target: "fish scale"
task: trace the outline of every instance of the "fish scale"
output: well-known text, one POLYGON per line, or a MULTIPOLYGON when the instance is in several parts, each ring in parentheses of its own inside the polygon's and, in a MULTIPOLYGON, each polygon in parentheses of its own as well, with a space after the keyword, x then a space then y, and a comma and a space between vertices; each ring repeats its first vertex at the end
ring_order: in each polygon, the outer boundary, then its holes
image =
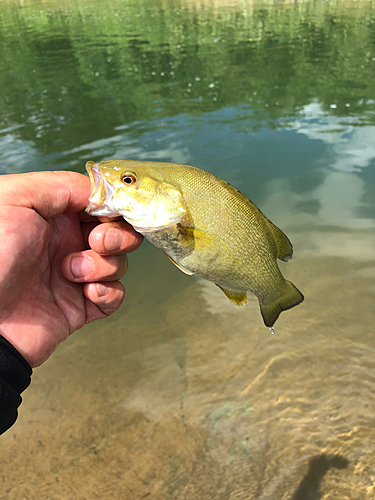
POLYGON ((87 212, 93 215, 121 215, 184 272, 213 282, 220 287, 227 297, 239 306, 245 305, 248 290, 257 296, 264 322, 268 327, 272 327, 281 312, 297 305, 303 301, 303 295, 291 282, 284 279, 277 264, 277 258, 286 262, 292 255, 292 246, 285 234, 263 215, 261 211, 244 195, 234 187, 210 173, 192 166, 160 162, 148 162, 113 159, 96 163, 88 161, 86 168, 90 176, 92 192, 87 212))

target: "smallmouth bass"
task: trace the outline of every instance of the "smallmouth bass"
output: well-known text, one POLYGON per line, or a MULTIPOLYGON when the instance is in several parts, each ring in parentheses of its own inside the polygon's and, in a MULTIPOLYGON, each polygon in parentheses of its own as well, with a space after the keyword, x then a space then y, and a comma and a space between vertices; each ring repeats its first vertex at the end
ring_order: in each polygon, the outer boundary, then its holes
POLYGON ((226 182, 203 170, 190 166, 180 164, 113 159, 95 163, 90 161, 85 165, 91 180, 91 194, 86 212, 96 216, 113 216, 120 215, 148 240, 159 249, 182 271, 190 275, 195 275, 215 283, 233 303, 239 306, 245 306, 248 290, 257 296, 265 325, 271 328, 281 312, 300 304, 304 298, 301 292, 289 281, 285 280, 280 271, 276 259, 287 262, 292 256, 293 251, 291 243, 284 233, 265 217, 262 213, 246 196, 226 182))

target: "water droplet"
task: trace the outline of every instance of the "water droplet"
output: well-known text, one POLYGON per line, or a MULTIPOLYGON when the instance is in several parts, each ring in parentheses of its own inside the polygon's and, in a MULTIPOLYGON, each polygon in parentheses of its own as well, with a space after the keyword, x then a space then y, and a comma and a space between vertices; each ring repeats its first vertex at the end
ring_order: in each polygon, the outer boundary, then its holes
POLYGON ((270 335, 274 335, 275 334, 275 330, 274 327, 270 327, 269 329, 269 333, 270 335))

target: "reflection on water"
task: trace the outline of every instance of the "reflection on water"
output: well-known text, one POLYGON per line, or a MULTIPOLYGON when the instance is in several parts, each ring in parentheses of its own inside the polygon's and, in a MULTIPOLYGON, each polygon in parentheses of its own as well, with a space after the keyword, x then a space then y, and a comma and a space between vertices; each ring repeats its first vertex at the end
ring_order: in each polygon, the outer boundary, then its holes
POLYGON ((325 499, 372 500, 375 495, 375 398, 374 281, 375 87, 374 10, 372 2, 307 2, 277 3, 152 1, 66 1, 61 4, 14 2, 0 4, 0 31, 2 35, 0 145, 1 173, 58 168, 83 169, 85 161, 114 157, 161 160, 189 163, 210 170, 245 192, 292 240, 296 254, 291 262, 281 265, 283 274, 304 292, 305 303, 279 317, 273 337, 264 328, 256 299, 251 296, 245 309, 236 308, 213 284, 184 275, 147 242, 130 259, 130 269, 125 279, 128 299, 116 317, 87 327, 67 340, 47 363, 35 371, 16 425, 1 438, 0 499, 80 498, 85 499, 193 499, 312 500, 325 499))

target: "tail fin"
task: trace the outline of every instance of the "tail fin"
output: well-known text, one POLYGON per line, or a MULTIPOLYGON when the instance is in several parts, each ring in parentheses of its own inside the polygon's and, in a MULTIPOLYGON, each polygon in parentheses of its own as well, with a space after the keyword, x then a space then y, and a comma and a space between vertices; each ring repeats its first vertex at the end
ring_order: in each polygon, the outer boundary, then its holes
POLYGON ((268 327, 272 327, 276 321, 281 312, 290 309, 299 304, 304 300, 304 296, 302 294, 291 282, 286 280, 284 290, 282 295, 278 299, 271 303, 267 304, 260 304, 261 313, 265 324, 268 327))

